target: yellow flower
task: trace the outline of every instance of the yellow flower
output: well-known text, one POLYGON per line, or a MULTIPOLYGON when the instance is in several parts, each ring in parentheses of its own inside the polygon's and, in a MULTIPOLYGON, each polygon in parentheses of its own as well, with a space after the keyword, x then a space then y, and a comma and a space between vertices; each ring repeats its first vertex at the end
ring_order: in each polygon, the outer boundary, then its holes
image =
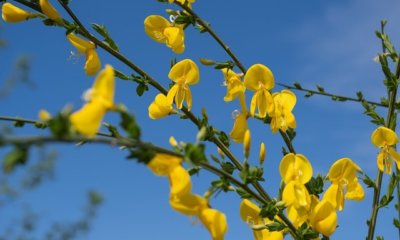
POLYGON ((332 206, 342 212, 344 205, 344 198, 353 200, 360 201, 364 199, 364 191, 362 187, 358 181, 356 173, 361 170, 351 159, 347 158, 343 158, 336 161, 331 167, 327 175, 328 179, 333 183, 326 191, 323 198, 332 204, 332 206))
POLYGON ((75 113, 71 114, 70 119, 73 129, 84 135, 88 137, 94 137, 101 125, 103 117, 107 111, 113 107, 114 87, 114 70, 110 65, 106 65, 105 69, 99 74, 94 83, 91 89, 87 90, 85 94, 85 99, 87 102, 82 108, 75 113))
POLYGON ((310 195, 310 200, 309 207, 307 208, 297 208, 293 205, 287 207, 287 214, 288 218, 292 221, 293 225, 297 228, 300 226, 309 219, 310 216, 312 211, 315 207, 318 204, 319 200, 316 195, 310 195))
POLYGON ((312 175, 312 167, 309 161, 305 156, 301 154, 296 154, 290 153, 285 155, 282 159, 280 164, 279 169, 281 176, 285 183, 289 183, 291 181, 296 181, 302 184, 306 183, 311 179, 312 175))
POLYGON ((160 176, 168 176, 175 167, 181 164, 182 160, 182 158, 181 158, 167 154, 159 153, 158 153, 148 162, 147 166, 155 175, 160 176))
POLYGON ((400 169, 400 156, 392 146, 399 142, 397 135, 394 131, 388 128, 380 126, 374 131, 371 136, 371 140, 374 146, 381 148, 381 150, 378 155, 377 159, 377 163, 379 170, 388 174, 391 174, 392 170, 392 158, 396 164, 398 169, 400 169))
POLYGON ((208 208, 208 200, 205 198, 201 196, 189 193, 181 196, 173 195, 170 196, 170 204, 173 209, 183 214, 191 216, 197 216, 199 215, 201 210, 205 208, 208 208))
MULTIPOLYGON (((260 208, 258 206, 247 199, 245 199, 241 202, 240 207, 240 216, 243 221, 247 223, 252 227, 263 227, 263 226, 272 222, 268 219, 264 219, 259 216, 260 212, 260 208)), ((283 240, 283 233, 280 231, 274 231, 270 232, 270 231, 266 229, 261 229, 263 230, 253 230, 253 233, 256 240, 283 240)))
POLYGON ((321 233, 325 236, 329 236, 332 235, 336 228, 337 224, 337 214, 335 210, 335 207, 328 201, 323 200, 317 204, 314 208, 311 214, 310 219, 310 223, 313 229, 321 233))
POLYGON ((185 48, 184 41, 184 33, 183 26, 179 24, 173 24, 163 17, 158 15, 150 15, 144 20, 145 31, 147 35, 157 42, 166 44, 167 47, 171 48, 173 52, 178 54, 183 52, 185 48))
POLYGON ((42 12, 49 18, 55 21, 60 21, 61 19, 61 17, 57 11, 48 0, 40 0, 39 2, 42 12))
POLYGON ((167 101, 171 106, 174 101, 178 109, 182 108, 183 103, 184 99, 186 101, 188 110, 190 111, 192 104, 192 97, 189 85, 196 84, 199 80, 199 70, 195 62, 189 59, 184 59, 173 66, 169 72, 168 77, 176 83, 173 86, 169 91, 167 95, 167 101))
POLYGON ((272 117, 270 126, 273 133, 277 132, 279 130, 286 131, 289 127, 293 129, 296 128, 296 121, 292 111, 296 103, 296 95, 292 92, 288 90, 282 90, 281 93, 274 93, 272 96, 275 106, 275 111, 272 117))
POLYGON ((259 163, 261 166, 264 162, 266 153, 265 147, 265 144, 263 142, 260 144, 259 159, 259 163))
POLYGON ((233 141, 237 143, 241 143, 244 141, 244 137, 245 133, 248 129, 247 120, 247 118, 245 114, 241 113, 235 118, 233 127, 230 133, 230 136, 233 141))
POLYGON ((188 174, 187 170, 180 165, 176 165, 178 166, 173 167, 168 176, 169 178, 171 190, 170 188, 170 194, 173 196, 182 196, 189 193, 191 190, 192 185, 189 173, 188 174))
POLYGON ((299 212, 303 211, 304 212, 309 210, 311 202, 311 199, 307 189, 304 185, 311 179, 312 175, 312 167, 309 161, 305 156, 301 154, 297 154, 289 153, 284 156, 281 161, 279 168, 280 174, 283 180, 286 184, 283 191, 282 195, 282 199, 288 207, 293 206, 299 212))
POLYGON ((226 232, 228 228, 226 218, 226 216, 222 213, 215 209, 209 208, 205 208, 200 211, 199 218, 200 220, 210 233, 213 240, 223 240, 226 232))
POLYGON ((221 70, 224 76, 225 82, 224 82, 227 88, 226 96, 224 97, 224 101, 228 102, 233 100, 237 98, 245 92, 245 88, 243 83, 240 79, 241 75, 236 73, 232 70, 227 68, 225 68, 221 70))
POLYGON ((72 45, 81 53, 86 55, 86 60, 84 68, 86 72, 86 74, 90 76, 95 74, 100 70, 101 66, 101 62, 95 49, 97 49, 96 48, 95 44, 89 41, 83 39, 77 36, 73 33, 68 33, 67 38, 72 45))
POLYGON ((9 23, 15 22, 19 22, 27 20, 30 18, 36 17, 36 14, 26 11, 18 7, 17 7, 10 3, 7 2, 2 5, 2 17, 5 22, 11 22, 9 23))
POLYGON ((244 78, 244 84, 246 88, 250 90, 255 92, 255 93, 251 101, 250 111, 251 115, 254 115, 256 107, 258 108, 259 117, 263 118, 266 117, 267 113, 271 116, 274 114, 274 102, 272 97, 270 91, 274 86, 274 77, 270 69, 265 66, 261 64, 255 64, 249 68, 244 78))
POLYGON ((164 94, 160 93, 155 97, 155 99, 150 105, 148 108, 149 116, 152 119, 158 119, 166 116, 170 114, 173 109, 171 105, 171 104, 168 103, 167 98, 164 94))

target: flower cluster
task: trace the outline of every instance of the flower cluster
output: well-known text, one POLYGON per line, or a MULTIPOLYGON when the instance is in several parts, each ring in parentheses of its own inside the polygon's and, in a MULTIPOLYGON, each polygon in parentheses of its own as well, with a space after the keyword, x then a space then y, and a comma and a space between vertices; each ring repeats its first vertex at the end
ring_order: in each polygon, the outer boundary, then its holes
POLYGON ((207 199, 199 195, 191 193, 192 184, 190 179, 190 175, 182 165, 182 158, 160 153, 155 155, 147 165, 154 174, 158 176, 167 176, 170 184, 170 204, 173 209, 185 215, 197 217, 207 229, 212 237, 213 240, 222 240, 227 229, 227 224, 225 215, 217 210, 210 207, 207 199))
MULTIPOLYGON (((91 42, 81 38, 72 33, 67 34, 67 38, 73 46, 77 48, 78 52, 86 55, 86 62, 84 68, 87 75, 95 75, 101 68, 101 62, 99 57, 96 51, 96 45, 91 42)), ((4 21, 9 22, 19 22, 31 19, 33 18, 42 17, 42 15, 37 13, 32 13, 24 10, 9 3, 4 3, 2 7, 2 17, 4 21)), ((48 18, 55 22, 55 24, 63 25, 62 18, 58 12, 51 4, 48 0, 40 0, 39 4, 42 11, 48 18)))

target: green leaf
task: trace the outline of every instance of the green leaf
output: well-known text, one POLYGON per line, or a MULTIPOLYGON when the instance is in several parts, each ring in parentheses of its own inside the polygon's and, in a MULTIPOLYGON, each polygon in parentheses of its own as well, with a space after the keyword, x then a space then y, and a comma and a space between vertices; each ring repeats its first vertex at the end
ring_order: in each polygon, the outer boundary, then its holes
POLYGON ((326 92, 325 91, 323 87, 319 85, 316 85, 318 91, 322 93, 326 92))
POLYGON ((121 119, 120 126, 128 133, 129 137, 135 139, 139 139, 141 134, 141 132, 139 126, 138 126, 134 117, 134 116, 124 111, 121 111, 120 114, 121 119))
POLYGON ((95 23, 92 23, 92 28, 98 33, 102 36, 104 37, 104 43, 108 45, 109 47, 118 52, 119 52, 119 49, 117 45, 114 41, 110 36, 105 26, 104 25, 100 25, 95 23))
POLYGON ((238 187, 236 190, 236 191, 242 199, 247 199, 252 197, 252 195, 242 188, 238 187))
POLYGON ((128 159, 138 159, 136 160, 140 163, 143 163, 147 165, 155 155, 156 153, 152 150, 142 148, 144 149, 137 149, 131 150, 129 155, 125 158, 128 159))
POLYGON ((294 82, 294 84, 292 85, 296 86, 294 87, 301 90, 302 88, 302 87, 299 82, 294 82))
POLYGON ((274 222, 267 224, 266 227, 269 231, 281 231, 285 229, 287 227, 284 224, 277 221, 274 221, 274 222))
POLYGON ((306 184, 307 190, 308 188, 309 193, 318 196, 323 192, 324 182, 324 177, 318 174, 316 177, 312 177, 310 181, 306 184))
POLYGON ((400 223, 399 219, 393 219, 393 223, 396 228, 400 229, 400 223))
POLYGON ((48 126, 51 132, 55 137, 60 138, 68 135, 70 130, 70 123, 68 114, 62 113, 59 114, 52 118, 48 121, 48 126))
POLYGON ((116 69, 114 69, 115 77, 119 78, 123 80, 133 80, 136 79, 132 76, 127 75, 116 69))
POLYGON ((363 176, 363 180, 364 184, 366 184, 368 188, 373 188, 375 187, 375 183, 368 175, 364 174, 363 176))
POLYGON ((138 84, 138 85, 136 89, 136 92, 138 96, 142 96, 144 93, 144 92, 149 90, 149 86, 148 88, 147 84, 143 84, 142 83, 138 84))
POLYGON ((232 163, 228 162, 222 162, 221 164, 221 168, 226 172, 230 174, 232 174, 234 172, 235 168, 235 167, 232 163))
POLYGON ((3 160, 3 172, 7 174, 11 173, 15 168, 15 167, 19 165, 23 165, 27 162, 28 156, 28 148, 24 146, 22 146, 16 145, 14 149, 5 156, 3 160))
POLYGON ((16 120, 14 123, 14 127, 23 127, 25 124, 25 122, 21 120, 16 120))
POLYGON ((195 144, 187 143, 184 149, 185 155, 186 158, 190 160, 193 164, 197 166, 201 164, 199 163, 206 162, 207 162, 207 159, 205 155, 205 145, 203 144, 195 144))

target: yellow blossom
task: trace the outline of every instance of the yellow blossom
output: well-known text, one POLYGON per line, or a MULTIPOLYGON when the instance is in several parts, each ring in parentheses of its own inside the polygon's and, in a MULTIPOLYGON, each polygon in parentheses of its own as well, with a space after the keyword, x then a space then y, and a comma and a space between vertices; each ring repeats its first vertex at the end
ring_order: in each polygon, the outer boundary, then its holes
POLYGON ((196 84, 199 80, 199 70, 195 62, 189 59, 184 59, 173 66, 169 72, 168 77, 175 83, 169 91, 167 95, 167 102, 171 105, 174 101, 178 109, 182 108, 184 99, 186 101, 188 110, 190 111, 192 104, 192 97, 189 85, 196 84))
POLYGON ((263 118, 266 117, 267 113, 271 116, 274 114, 274 102, 272 97, 270 91, 274 86, 274 77, 272 73, 269 68, 261 64, 255 64, 250 67, 245 75, 244 80, 244 84, 246 88, 250 90, 255 92, 255 93, 251 101, 250 112, 251 115, 254 115, 257 106, 259 117, 263 118))
POLYGON ((85 100, 88 102, 79 110, 70 115, 70 119, 73 129, 84 135, 88 137, 94 137, 101 125, 102 119, 106 112, 114 106, 113 100, 114 94, 114 87, 115 83, 114 76, 114 70, 110 65, 106 65, 105 69, 99 74, 94 83, 91 89, 87 90, 85 94, 85 100))
POLYGON ((77 36, 73 33, 68 33, 67 38, 69 41, 80 53, 85 54, 86 58, 86 60, 84 68, 86 72, 86 74, 90 76, 95 74, 100 70, 101 66, 101 62, 95 49, 97 49, 96 48, 95 44, 91 42, 81 38, 77 36))
POLYGON ((244 94, 245 90, 244 84, 241 80, 241 75, 236 73, 232 70, 227 68, 225 68, 221 70, 224 76, 225 81, 224 82, 227 88, 226 96, 224 97, 224 101, 228 102, 233 100, 237 98, 242 94, 244 94))
POLYGON ((296 121, 292 111, 296 103, 296 95, 292 92, 288 90, 282 90, 281 93, 274 93, 272 96, 275 106, 275 111, 272 117, 271 124, 270 124, 272 132, 276 133, 279 129, 285 132, 289 127, 293 129, 296 128, 296 121))
POLYGON ((311 179, 312 175, 312 167, 309 161, 305 156, 301 154, 296 154, 290 153, 285 155, 282 159, 280 163, 279 169, 281 176, 285 183, 289 183, 291 181, 296 181, 302 184, 306 183, 311 179))
POLYGON ((400 155, 392 146, 398 143, 399 141, 397 134, 392 130, 388 128, 380 126, 374 131, 371 136, 371 140, 374 146, 381 148, 381 150, 378 155, 377 160, 377 164, 380 171, 391 175, 392 169, 392 158, 396 164, 398 169, 400 169, 400 155))
POLYGON ((209 208, 205 208, 200 211, 199 218, 200 220, 210 233, 212 240, 223 240, 226 232, 228 228, 225 214, 224 214, 219 211, 215 209, 209 208))
POLYGON ((320 202, 314 207, 312 212, 310 216, 310 224, 312 228, 325 236, 329 236, 332 235, 336 228, 337 224, 337 214, 335 210, 335 208, 329 201, 323 200, 320 202))
POLYGON ((310 195, 305 185, 295 181, 290 182, 285 185, 282 195, 282 199, 288 207, 294 206, 295 207, 297 211, 302 210, 306 211, 310 209, 311 200, 310 195))
POLYGON ((302 225, 302 224, 308 220, 312 212, 315 207, 319 202, 319 199, 314 195, 310 195, 310 202, 308 207, 304 208, 297 208, 293 205, 287 207, 287 214, 288 218, 292 221, 293 225, 297 228, 302 225))
POLYGON ((185 48, 184 41, 184 34, 183 25, 170 23, 168 20, 161 16, 157 15, 150 15, 144 20, 145 31, 147 35, 157 42, 166 44, 167 47, 171 48, 173 52, 178 54, 183 52, 185 48))
POLYGON ((362 170, 351 159, 347 158, 343 158, 336 161, 331 167, 327 175, 328 179, 333 183, 326 191, 324 195, 323 199, 331 203, 333 207, 342 212, 344 205, 344 199, 349 199, 353 200, 360 201, 364 199, 364 191, 362 187, 358 181, 356 173, 362 170))
POLYGON ((158 153, 148 162, 147 166, 155 175, 160 176, 168 176, 175 167, 181 164, 182 160, 182 158, 167 154, 159 153, 158 153))
MULTIPOLYGON (((252 227, 262 227, 267 224, 271 223, 272 221, 268 219, 263 219, 263 218, 259 216, 260 212, 260 208, 258 206, 247 199, 243 199, 240 205, 240 215, 241 219, 252 227)), ((283 240, 283 233, 280 231, 270 231, 266 229, 261 229, 263 230, 253 230, 253 233, 256 240, 283 240)))
POLYGON ((2 5, 2 17, 5 22, 11 22, 9 23, 18 22, 24 21, 37 16, 36 14, 26 11, 8 2, 7 2, 2 5))
POLYGON ((49 18, 55 21, 60 21, 61 19, 61 17, 58 12, 52 5, 48 0, 40 0, 39 2, 42 12, 49 18))
POLYGON ((168 103, 167 98, 164 94, 160 93, 155 97, 155 99, 150 105, 148 108, 149 116, 152 119, 158 119, 169 115, 173 109, 171 105, 171 104, 168 103))
POLYGON ((208 208, 208 200, 205 198, 195 194, 189 193, 181 196, 175 195, 171 195, 170 198, 170 204, 173 209, 183 214, 191 216, 197 216, 199 215, 201 210, 207 208, 208 208))
POLYGON ((248 129, 247 120, 246 114, 241 113, 235 118, 233 127, 230 133, 230 136, 233 141, 237 143, 241 143, 244 141, 244 137, 245 133, 248 129))
POLYGON ((169 178, 171 190, 170 188, 170 194, 174 196, 182 196, 189 193, 191 189, 192 185, 189 173, 188 174, 187 170, 180 165, 176 165, 178 166, 173 167, 168 176, 169 178))

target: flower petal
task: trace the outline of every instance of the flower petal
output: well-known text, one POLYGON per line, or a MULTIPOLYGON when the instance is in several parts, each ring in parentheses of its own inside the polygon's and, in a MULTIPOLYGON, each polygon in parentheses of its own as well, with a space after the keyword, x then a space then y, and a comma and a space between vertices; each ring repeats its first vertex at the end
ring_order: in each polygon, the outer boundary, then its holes
POLYGON ((176 165, 178 166, 173 167, 169 174, 169 178, 171 189, 170 191, 171 195, 183 196, 184 195, 189 193, 191 189, 192 185, 189 173, 180 165, 176 165))
POLYGON ((175 64, 171 69, 168 75, 168 77, 172 80, 177 83, 184 84, 194 84, 198 82, 199 80, 199 70, 195 62, 194 62, 190 59, 185 59, 175 64))
POLYGON ((244 139, 244 135, 246 131, 248 128, 247 122, 247 118, 245 114, 242 113, 235 118, 233 127, 230 133, 230 136, 233 141, 237 143, 242 143, 244 139))
POLYGON ((251 225, 254 225, 259 224, 262 222, 262 218, 259 216, 260 212, 260 208, 255 204, 249 200, 247 199, 243 199, 240 205, 240 216, 243 221, 251 225))
POLYGON ((228 228, 226 219, 225 215, 217 210, 209 208, 206 208, 201 211, 199 217, 201 221, 211 234, 213 240, 223 240, 225 234, 228 228))
POLYGON ((189 193, 181 196, 173 195, 170 196, 170 204, 173 209, 183 214, 191 216, 197 216, 199 215, 201 210, 208 207, 208 201, 204 197, 197 195, 189 193))
POLYGON ((7 2, 2 5, 2 17, 5 22, 19 22, 24 21, 29 19, 29 18, 34 16, 33 14, 18 7, 8 2, 7 2))
POLYGON ((101 101, 107 108, 111 108, 113 104, 114 95, 115 87, 115 74, 113 69, 111 65, 106 65, 104 69, 98 75, 92 87, 92 91, 90 96, 90 100, 93 101, 101 101))
POLYGON ((91 42, 79 37, 73 33, 72 32, 67 35, 67 37, 68 41, 81 53, 86 53, 88 49, 95 49, 95 45, 91 42))
POLYGON ((335 209, 330 202, 322 200, 322 201, 318 203, 316 207, 314 208, 310 217, 310 222, 313 228, 317 231, 321 233, 326 236, 331 236, 336 229, 337 223, 337 215, 335 209))
POLYGON ((296 154, 290 153, 291 154, 286 154, 282 159, 280 164, 279 169, 281 176, 285 183, 289 183, 291 181, 296 181, 302 184, 306 183, 311 179, 312 175, 312 167, 309 161, 304 155, 300 154, 296 154))
POLYGON ((101 62, 99 57, 95 49, 88 49, 86 52, 86 60, 84 68, 86 72, 87 75, 92 76, 90 75, 95 75, 101 68, 101 62))
POLYGON ((399 142, 399 140, 396 133, 392 130, 386 127, 380 126, 373 132, 371 136, 371 140, 374 146, 378 147, 382 147, 386 145, 388 145, 390 146, 395 144, 399 142))
POLYGON ((274 86, 274 77, 270 69, 267 67, 261 64, 253 64, 248 70, 244 78, 244 84, 246 88, 253 91, 257 91, 262 86, 268 90, 271 90, 274 86))
POLYGON ((182 158, 181 158, 174 156, 168 154, 158 153, 151 159, 147 165, 147 166, 155 175, 160 176, 168 176, 175 167, 180 165, 182 161, 182 158))
POLYGON ((86 104, 79 110, 70 115, 70 120, 73 128, 80 133, 85 136, 91 138, 95 136, 101 125, 102 120, 107 110, 101 102, 97 101, 93 101, 86 104))
POLYGON ((59 21, 61 18, 61 17, 56 9, 50 4, 48 0, 40 0, 39 2, 41 9, 46 16, 55 21, 59 21))
POLYGON ((165 43, 164 29, 171 26, 171 24, 168 20, 161 16, 157 15, 149 15, 144 21, 145 30, 146 34, 154 40, 160 43, 165 43))

